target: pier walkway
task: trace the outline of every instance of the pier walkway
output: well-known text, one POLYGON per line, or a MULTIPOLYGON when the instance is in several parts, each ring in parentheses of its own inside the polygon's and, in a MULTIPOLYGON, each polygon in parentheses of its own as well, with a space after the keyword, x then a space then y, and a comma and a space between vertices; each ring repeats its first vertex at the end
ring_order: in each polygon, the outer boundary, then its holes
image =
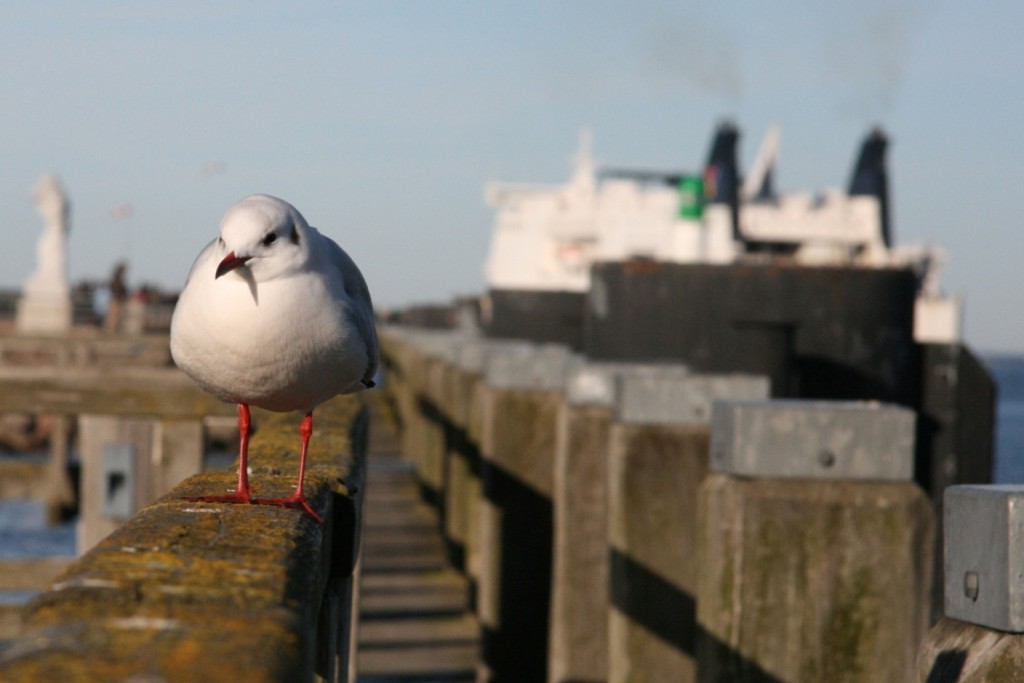
POLYGON ((415 477, 415 464, 401 456, 397 440, 385 420, 374 419, 369 445, 367 483, 362 531, 362 565, 358 654, 358 683, 436 683, 474 680, 479 651, 479 628, 472 614, 467 580, 449 565, 444 550, 436 511, 421 499, 415 477))

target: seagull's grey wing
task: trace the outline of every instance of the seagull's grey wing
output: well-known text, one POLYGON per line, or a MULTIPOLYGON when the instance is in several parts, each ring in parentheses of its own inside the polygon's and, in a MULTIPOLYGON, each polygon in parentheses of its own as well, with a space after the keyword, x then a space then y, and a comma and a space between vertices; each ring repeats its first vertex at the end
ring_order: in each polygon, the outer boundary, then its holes
POLYGON ((353 305, 352 319, 360 336, 364 341, 369 362, 362 379, 366 386, 373 386, 372 381, 379 363, 379 346, 374 319, 372 301, 368 287, 357 265, 341 247, 331 239, 321 235, 328 250, 328 261, 341 275, 345 291, 353 305))

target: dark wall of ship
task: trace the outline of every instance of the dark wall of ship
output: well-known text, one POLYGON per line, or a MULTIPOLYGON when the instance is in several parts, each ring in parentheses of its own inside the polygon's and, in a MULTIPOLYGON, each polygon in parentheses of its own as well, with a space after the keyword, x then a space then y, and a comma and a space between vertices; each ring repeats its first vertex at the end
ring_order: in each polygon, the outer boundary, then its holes
POLYGON ((995 418, 995 385, 990 375, 967 346, 960 344, 918 344, 913 337, 914 301, 919 282, 910 269, 878 269, 756 264, 748 265, 671 264, 646 262, 600 263, 593 268, 591 290, 586 294, 504 290, 491 292, 486 333, 489 337, 563 343, 594 361, 672 361, 688 365, 693 372, 764 374, 771 379, 773 396, 780 398, 887 401, 909 406, 918 411, 918 483, 935 495, 951 483, 982 483, 991 481, 995 418))

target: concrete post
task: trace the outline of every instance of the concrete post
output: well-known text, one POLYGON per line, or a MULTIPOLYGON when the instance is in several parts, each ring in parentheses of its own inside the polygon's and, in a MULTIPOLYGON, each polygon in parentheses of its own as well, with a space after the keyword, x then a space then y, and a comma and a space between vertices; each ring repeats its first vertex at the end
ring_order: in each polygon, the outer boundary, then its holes
POLYGON ((608 443, 620 378, 626 376, 686 375, 686 366, 665 364, 653 365, 622 363, 587 363, 570 368, 566 381, 565 398, 558 407, 553 488, 554 521, 553 577, 549 666, 549 680, 555 682, 605 681, 608 674, 608 596, 609 574, 608 547, 608 443))
POLYGON ((606 681, 607 665, 607 597, 608 575, 607 548, 607 447, 614 397, 614 386, 604 395, 585 394, 588 382, 613 385, 613 379, 590 366, 583 366, 567 380, 566 400, 559 406, 556 430, 554 485, 554 538, 551 624, 548 681, 606 681))
POLYGON ((469 438, 470 412, 475 384, 482 381, 483 361, 488 343, 482 340, 467 340, 457 345, 443 371, 440 401, 441 410, 445 418, 445 480, 443 489, 444 519, 444 537, 449 559, 458 570, 470 573, 470 547, 476 526, 477 502, 480 496, 480 447, 469 438))
POLYGON ((493 354, 499 354, 508 349, 521 348, 518 342, 488 341, 476 361, 474 352, 466 350, 459 362, 471 372, 467 380, 467 396, 469 403, 466 409, 466 441, 467 465, 470 475, 466 485, 465 501, 466 511, 466 569, 473 588, 471 594, 479 610, 481 589, 485 567, 482 520, 484 516, 483 508, 486 504, 483 483, 484 474, 483 445, 485 441, 485 433, 490 433, 488 418, 492 412, 488 405, 491 391, 488 386, 486 374, 487 359, 493 354), (477 375, 473 369, 478 367, 481 373, 477 375))
POLYGON ((76 500, 76 493, 68 472, 70 449, 70 434, 73 417, 67 415, 53 415, 50 439, 50 456, 47 467, 46 480, 46 490, 43 496, 49 523, 57 523, 61 518, 65 510, 74 507, 76 500))
POLYGON ((918 680, 924 683, 980 683, 990 681, 1012 681, 1020 679, 1024 657, 1024 563, 1024 486, 962 485, 947 488, 944 497, 944 592, 946 617, 934 626, 923 642, 918 661, 918 680))
POLYGON ((469 338, 463 331, 420 331, 413 336, 419 356, 411 372, 415 394, 414 410, 418 411, 414 447, 416 455, 421 492, 427 501, 438 508, 442 527, 446 524, 445 490, 448 473, 448 442, 450 438, 451 418, 444 409, 448 371, 458 354, 460 349, 469 338))
POLYGON ((909 409, 872 403, 768 401, 716 405, 712 435, 712 474, 702 487, 697 606, 701 635, 698 644, 700 682, 785 680, 818 681, 907 681, 914 676, 915 654, 928 624, 934 533, 932 505, 913 479, 915 415, 909 409))
POLYGON ((467 338, 455 344, 446 360, 446 370, 443 374, 439 399, 439 405, 442 411, 455 427, 462 430, 468 429, 472 399, 472 388, 475 380, 483 375, 485 359, 489 348, 500 348, 500 342, 492 342, 478 338, 467 338))
POLYGON ((426 501, 438 509, 442 520, 444 515, 443 504, 443 490, 445 478, 445 452, 446 438, 444 417, 440 411, 437 402, 437 391, 445 361, 437 355, 428 355, 422 360, 422 365, 417 374, 419 380, 417 388, 417 408, 421 416, 419 441, 417 457, 419 462, 418 472, 422 495, 426 501))
POLYGON ((610 558, 609 681, 686 681, 695 679, 695 612, 697 536, 697 491, 708 470, 708 423, 714 402, 726 398, 762 398, 769 395, 768 378, 742 375, 694 375, 673 377, 663 373, 655 376, 625 377, 621 380, 614 423, 610 433, 608 481, 609 509, 608 545, 610 558))
POLYGON ((441 379, 438 403, 445 425, 445 453, 443 494, 445 515, 443 521, 447 553, 453 565, 465 572, 470 582, 471 597, 475 604, 481 602, 477 596, 483 569, 480 520, 483 497, 481 444, 483 439, 485 396, 489 391, 485 375, 488 359, 494 355, 532 353, 535 347, 527 342, 484 339, 466 336, 456 342, 447 356, 441 379))
POLYGON ((152 457, 153 470, 148 500, 153 500, 165 494, 186 478, 203 471, 204 443, 204 428, 201 420, 160 420, 155 424, 152 457))
POLYGON ((449 331, 407 329, 393 330, 384 332, 385 350, 393 364, 394 389, 401 425, 401 445, 403 454, 415 463, 421 494, 432 505, 439 505, 443 474, 444 431, 432 394, 441 360, 455 336, 449 331))
POLYGON ((386 328, 383 334, 385 357, 389 367, 388 383, 399 419, 403 455, 416 462, 420 480, 429 479, 436 481, 439 501, 446 512, 443 521, 449 556, 454 564, 467 572, 472 582, 478 583, 480 571, 478 522, 481 493, 479 444, 483 429, 482 408, 484 360, 487 354, 505 344, 463 335, 394 327, 386 328), (437 381, 433 386, 425 379, 428 351, 445 359, 438 366, 437 381), (432 425, 424 412, 423 394, 429 394, 431 403, 436 403, 435 417, 442 421, 432 425), (442 454, 439 458, 432 457, 434 452, 442 454))
POLYGON ((152 452, 154 421, 150 419, 133 419, 99 415, 84 414, 79 416, 79 451, 81 455, 81 500, 77 536, 77 550, 81 555, 116 529, 127 519, 150 500, 151 480, 150 464, 152 452))
POLYGON ((436 419, 436 411, 426 397, 433 365, 437 362, 434 353, 439 343, 439 332, 418 331, 409 335, 403 369, 408 382, 409 392, 405 399, 402 439, 402 451, 416 463, 417 477, 422 496, 433 505, 437 505, 440 483, 439 460, 443 445, 443 433, 436 419))
POLYGON ((396 412, 402 453, 405 458, 415 463, 416 443, 419 416, 416 404, 414 372, 419 360, 419 355, 405 330, 388 329, 381 334, 382 350, 387 369, 387 379, 388 387, 394 401, 393 408, 396 412))
POLYGON ((487 357, 483 401, 481 453, 483 494, 479 514, 480 567, 478 605, 483 635, 484 681, 546 681, 548 629, 551 591, 553 457, 556 419, 566 368, 572 357, 566 347, 520 343, 492 350, 487 357))

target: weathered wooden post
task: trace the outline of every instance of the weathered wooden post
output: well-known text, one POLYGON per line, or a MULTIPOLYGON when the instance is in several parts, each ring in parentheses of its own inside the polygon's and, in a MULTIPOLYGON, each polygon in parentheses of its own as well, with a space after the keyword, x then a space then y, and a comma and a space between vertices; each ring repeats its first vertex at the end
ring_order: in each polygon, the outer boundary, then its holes
POLYGON ((479 513, 480 561, 478 608, 483 633, 484 679, 492 681, 542 681, 546 679, 551 580, 552 538, 552 490, 555 425, 567 365, 573 357, 565 346, 519 343, 505 345, 488 353, 482 403, 483 410, 481 443, 483 496, 479 513))
POLYGON ((699 680, 706 683, 731 681, 908 681, 914 677, 916 650, 927 628, 930 603, 934 527, 931 503, 913 480, 915 414, 906 408, 874 403, 795 401, 719 403, 713 418, 711 461, 713 472, 700 490, 701 523, 697 607, 701 636, 698 642, 699 680))
POLYGON ((922 645, 918 662, 918 680, 924 683, 975 683, 1022 680, 1024 676, 1024 519, 1024 485, 961 485, 947 488, 944 496, 945 570, 944 592, 946 616, 931 629, 922 645))
POLYGON ((698 553, 697 491, 708 470, 708 426, 714 401, 732 398, 763 398, 769 395, 768 377, 745 375, 691 375, 675 377, 665 372, 655 376, 624 376, 621 380, 615 419, 610 431, 608 476, 610 583, 608 681, 685 681, 694 679, 696 622, 694 601, 698 553))

